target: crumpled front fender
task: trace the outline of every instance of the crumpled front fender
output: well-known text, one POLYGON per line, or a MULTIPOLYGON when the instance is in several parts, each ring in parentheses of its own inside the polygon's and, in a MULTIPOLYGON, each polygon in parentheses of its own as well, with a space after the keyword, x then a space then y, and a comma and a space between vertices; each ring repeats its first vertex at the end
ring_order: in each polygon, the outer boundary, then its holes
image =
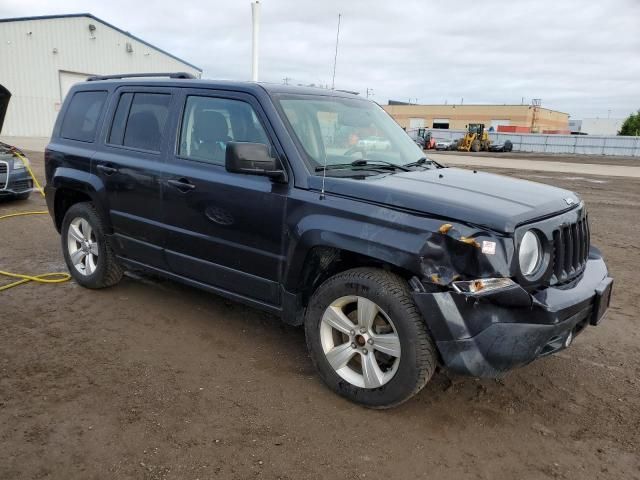
POLYGON ((511 237, 494 234, 485 230, 459 224, 443 223, 438 230, 428 235, 425 243, 420 252, 421 262, 421 274, 423 280, 441 286, 448 286, 452 281, 477 278, 504 277, 511 277, 510 266, 514 251, 513 241, 511 237))

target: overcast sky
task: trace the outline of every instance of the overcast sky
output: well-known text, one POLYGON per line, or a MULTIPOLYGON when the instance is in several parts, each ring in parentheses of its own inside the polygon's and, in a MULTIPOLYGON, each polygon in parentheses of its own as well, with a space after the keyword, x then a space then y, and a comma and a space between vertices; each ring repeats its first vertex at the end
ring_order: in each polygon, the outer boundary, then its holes
MULTIPOLYGON (((569 113, 574 117, 622 117, 640 108, 640 0, 613 0, 593 2, 586 0, 428 0, 416 1, 262 0, 260 80, 281 83, 286 76, 292 84, 331 84, 338 12, 342 14, 335 88, 361 91, 373 89, 373 99, 384 105, 390 99, 423 103, 482 103, 517 104, 541 97, 543 106, 569 113)), ((172 0, 137 2, 129 0, 1 0, 0 17, 32 16, 52 14, 88 12, 204 69, 205 78, 250 79, 251 47, 251 9, 249 0, 218 1, 172 0)))

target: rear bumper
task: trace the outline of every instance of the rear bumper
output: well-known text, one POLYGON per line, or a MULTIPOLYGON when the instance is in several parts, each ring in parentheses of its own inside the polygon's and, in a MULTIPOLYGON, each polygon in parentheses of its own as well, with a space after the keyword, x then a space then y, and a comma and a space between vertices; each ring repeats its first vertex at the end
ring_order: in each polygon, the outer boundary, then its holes
POLYGON ((552 287, 530 294, 519 286, 483 296, 472 296, 454 292, 430 293, 414 292, 414 299, 434 337, 444 365, 449 369, 458 373, 482 377, 495 377, 506 371, 563 349, 569 335, 573 338, 588 325, 600 319, 609 304, 598 307, 599 297, 596 291, 605 291, 612 282, 599 251, 592 247, 587 265, 582 275, 571 283, 557 287, 552 287))

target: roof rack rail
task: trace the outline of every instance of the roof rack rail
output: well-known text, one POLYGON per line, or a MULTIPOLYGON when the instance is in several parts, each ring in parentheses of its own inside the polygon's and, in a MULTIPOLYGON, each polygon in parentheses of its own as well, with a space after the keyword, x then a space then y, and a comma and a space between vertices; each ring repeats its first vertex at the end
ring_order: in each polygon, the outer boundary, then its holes
POLYGON ((164 73, 140 73, 124 74, 102 75, 97 75, 88 77, 86 81, 94 81, 114 79, 133 78, 143 78, 162 77, 166 77, 174 79, 196 79, 195 75, 185 72, 166 72, 164 73))

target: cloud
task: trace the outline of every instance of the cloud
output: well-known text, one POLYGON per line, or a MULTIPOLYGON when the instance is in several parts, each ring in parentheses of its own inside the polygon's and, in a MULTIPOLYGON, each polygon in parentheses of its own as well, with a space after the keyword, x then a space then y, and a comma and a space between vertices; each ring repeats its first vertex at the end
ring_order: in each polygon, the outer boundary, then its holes
MULTIPOLYGON (((330 84, 334 54, 337 14, 342 12, 342 18, 335 87, 363 92, 372 87, 377 101, 418 99, 421 103, 459 102, 462 97, 465 103, 516 103, 542 97, 543 106, 567 112, 576 118, 592 116, 624 116, 640 107, 640 37, 637 33, 640 4, 637 0, 612 0, 608 2, 586 2, 579 0, 539 0, 535 2, 496 0, 480 3, 466 0, 390 1, 324 1, 262 0, 260 80, 281 83, 286 76, 293 83, 330 84)), ((251 22, 249 1, 161 1, 150 2, 75 0, 54 3, 43 0, 5 0, 0 8, 0 17, 89 12, 175 54, 203 68, 205 77, 243 80, 250 78, 251 22)))

